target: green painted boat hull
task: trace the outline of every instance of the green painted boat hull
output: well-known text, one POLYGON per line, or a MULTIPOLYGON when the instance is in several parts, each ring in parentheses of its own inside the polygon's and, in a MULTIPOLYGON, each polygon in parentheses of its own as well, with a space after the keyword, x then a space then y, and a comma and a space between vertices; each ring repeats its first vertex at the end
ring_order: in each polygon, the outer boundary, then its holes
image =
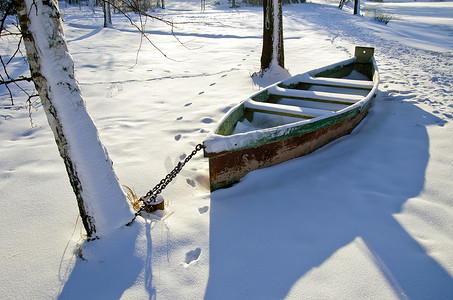
MULTIPOLYGON (((230 186, 238 181, 248 173, 254 170, 275 165, 288 160, 308 154, 333 141, 351 132, 366 116, 376 94, 379 81, 379 77, 375 61, 372 55, 375 49, 363 47, 356 47, 356 56, 352 59, 348 60, 310 72, 316 79, 322 78, 328 81, 332 78, 340 78, 338 85, 342 83, 343 77, 355 70, 369 78, 369 87, 366 87, 366 94, 354 103, 341 103, 343 96, 333 101, 327 100, 307 99, 324 105, 334 102, 345 107, 337 111, 318 117, 303 119, 301 121, 254 131, 248 133, 232 134, 236 124, 242 120, 253 118, 253 113, 259 111, 253 106, 249 105, 247 101, 241 103, 232 109, 221 121, 212 135, 205 142, 205 156, 209 158, 210 185, 211 191, 230 186), (215 147, 216 143, 225 146, 215 147)), ((305 90, 314 84, 298 81, 297 78, 282 81, 250 97, 248 102, 271 104, 276 102, 272 87, 284 88, 283 97, 287 91, 302 95, 305 102, 305 90)), ((278 110, 272 114, 284 115, 293 114, 290 110, 278 110)), ((357 84, 361 89, 361 81, 357 84)), ((297 110, 294 114, 300 114, 297 110)))

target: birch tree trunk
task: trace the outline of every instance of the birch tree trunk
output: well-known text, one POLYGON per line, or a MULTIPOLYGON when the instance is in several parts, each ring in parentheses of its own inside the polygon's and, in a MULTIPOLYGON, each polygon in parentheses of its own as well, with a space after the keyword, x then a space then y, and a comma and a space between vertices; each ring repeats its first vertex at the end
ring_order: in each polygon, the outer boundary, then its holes
POLYGON ((283 68, 284 68, 284 58, 283 35, 282 6, 282 0, 263 0, 263 13, 264 17, 263 24, 263 44, 261 60, 261 70, 267 69, 276 64, 283 68))
POLYGON ((39 95, 50 126, 53 132, 59 152, 64 162, 70 182, 76 197, 83 224, 89 238, 94 239, 107 234, 128 222, 132 216, 106 150, 100 141, 97 130, 91 118, 86 111, 85 103, 74 75, 74 67, 72 58, 69 53, 63 30, 61 18, 57 4, 57 0, 17 0, 17 11, 29 63, 32 78, 39 95))

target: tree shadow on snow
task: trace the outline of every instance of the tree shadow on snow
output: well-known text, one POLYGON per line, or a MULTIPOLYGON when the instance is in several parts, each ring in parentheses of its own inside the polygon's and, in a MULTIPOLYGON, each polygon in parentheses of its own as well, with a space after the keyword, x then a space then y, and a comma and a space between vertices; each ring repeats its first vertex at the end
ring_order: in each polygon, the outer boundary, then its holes
POLYGON ((61 299, 120 299, 125 293, 130 288, 138 281, 144 283, 145 291, 140 291, 147 294, 149 299, 155 299, 155 289, 152 283, 152 273, 151 262, 152 252, 151 225, 148 221, 138 224, 137 221, 130 227, 125 226, 107 237, 85 244, 82 251, 83 259, 77 258, 75 265, 58 298, 61 299), (143 241, 136 241, 141 236, 146 236, 146 245, 141 251, 147 251, 144 258, 137 257, 136 243, 143 244, 143 241), (140 232, 145 230, 145 234, 140 232))
MULTIPOLYGON (((282 299, 289 295, 292 287, 310 271, 315 271, 337 252, 358 238, 364 242, 377 268, 398 297, 414 299, 450 299, 453 294, 453 279, 411 236, 396 220, 393 215, 401 212, 403 204, 409 199, 420 194, 424 185, 424 178, 429 156, 429 139, 426 126, 432 124, 440 124, 441 120, 413 105, 393 98, 389 102, 379 98, 362 124, 349 135, 306 156, 269 168, 256 171, 248 175, 238 184, 230 188, 214 192, 211 197, 210 234, 210 272, 205 299, 282 299)), ((339 276, 330 273, 326 276, 339 276)))
POLYGON ((84 29, 92 29, 92 31, 84 35, 71 40, 66 41, 69 43, 71 43, 77 41, 83 40, 94 36, 100 32, 102 31, 103 27, 99 26, 84 25, 80 24, 69 23, 68 26, 84 29))

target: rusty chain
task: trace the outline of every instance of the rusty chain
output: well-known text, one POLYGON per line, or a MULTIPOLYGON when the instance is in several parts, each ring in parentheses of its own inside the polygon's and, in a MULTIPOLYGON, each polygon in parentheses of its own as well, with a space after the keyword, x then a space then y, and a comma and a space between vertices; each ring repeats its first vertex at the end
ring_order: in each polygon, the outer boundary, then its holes
POLYGON ((135 214, 133 218, 130 222, 125 225, 130 226, 139 214, 148 207, 156 203, 156 198, 179 173, 185 165, 185 164, 191 160, 194 155, 195 155, 201 150, 206 147, 202 144, 198 144, 195 148, 184 160, 179 162, 175 168, 152 189, 148 191, 149 192, 138 200, 144 203, 135 214))

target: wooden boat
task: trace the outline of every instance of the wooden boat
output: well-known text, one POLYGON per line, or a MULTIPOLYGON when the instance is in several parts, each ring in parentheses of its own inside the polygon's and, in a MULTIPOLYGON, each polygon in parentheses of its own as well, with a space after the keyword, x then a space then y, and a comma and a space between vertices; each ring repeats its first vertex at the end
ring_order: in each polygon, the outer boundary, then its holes
POLYGON ((310 153, 334 140, 351 132, 365 117, 378 90, 379 77, 374 56, 374 48, 364 47, 355 47, 355 57, 318 69, 283 80, 260 91, 231 109, 204 142, 205 156, 209 158, 210 181, 211 191, 234 184, 252 170, 271 166, 310 153))

